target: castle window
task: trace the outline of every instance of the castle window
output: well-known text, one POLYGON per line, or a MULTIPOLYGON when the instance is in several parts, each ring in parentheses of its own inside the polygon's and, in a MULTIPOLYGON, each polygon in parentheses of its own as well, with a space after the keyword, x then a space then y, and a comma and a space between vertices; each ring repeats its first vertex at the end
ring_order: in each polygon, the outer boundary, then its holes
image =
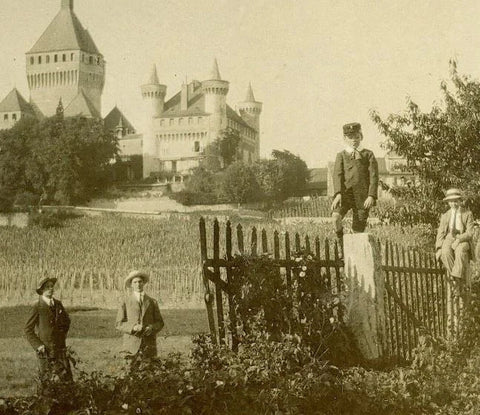
POLYGON ((54 61, 55 63, 58 62, 58 56, 56 53, 54 56, 54 61))
POLYGON ((195 152, 199 152, 200 150, 200 143, 199 141, 195 141, 194 144, 194 150, 195 152))
POLYGON ((33 65, 34 63, 34 58, 32 57, 30 57, 30 64, 33 65))
POLYGON ((189 118, 188 119, 188 124, 191 125, 193 120, 191 117, 189 118))
POLYGON ((65 62, 66 62, 66 54, 62 54, 62 61, 65 62))
POLYGON ((15 121, 17 120, 17 116, 14 112, 14 114, 12 114, 12 120, 15 121))
POLYGON ((4 121, 8 121, 8 114, 4 114, 4 121))
POLYGON ((84 62, 84 57, 85 57, 83 53, 81 55, 81 61, 84 62))
POLYGON ((42 57, 40 56, 38 56, 38 63, 41 64, 42 62, 42 57))
POLYGON ((50 61, 50 57, 48 54, 46 57, 46 63, 49 63, 50 61))
POLYGON ((175 119, 171 118, 169 120, 169 124, 171 127, 174 123, 174 120, 175 119))
POLYGON ((91 56, 89 56, 89 64, 93 64, 93 57, 91 56))
POLYGON ((74 53, 71 53, 71 58, 70 56, 72 62, 74 59, 74 53))
POLYGON ((100 57, 97 57, 97 65, 100 65, 100 57))

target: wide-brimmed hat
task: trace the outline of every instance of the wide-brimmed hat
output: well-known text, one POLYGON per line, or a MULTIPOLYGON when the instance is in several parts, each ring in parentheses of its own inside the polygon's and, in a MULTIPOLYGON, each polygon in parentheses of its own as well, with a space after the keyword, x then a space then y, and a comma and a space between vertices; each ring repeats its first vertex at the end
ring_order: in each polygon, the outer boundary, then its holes
POLYGON ((463 198, 462 194, 460 190, 456 188, 451 188, 446 191, 445 196, 443 199, 443 201, 447 201, 459 200, 463 198))
POLYGON ((47 277, 39 281, 38 285, 37 283, 36 293, 40 295, 44 294, 43 293, 43 288, 46 283, 50 281, 51 281, 55 284, 57 282, 57 278, 53 278, 47 277))
POLYGON ((131 284, 131 282, 134 278, 138 277, 142 278, 146 284, 149 280, 149 276, 146 272, 138 270, 132 270, 125 279, 124 284, 125 288, 130 288, 131 284))

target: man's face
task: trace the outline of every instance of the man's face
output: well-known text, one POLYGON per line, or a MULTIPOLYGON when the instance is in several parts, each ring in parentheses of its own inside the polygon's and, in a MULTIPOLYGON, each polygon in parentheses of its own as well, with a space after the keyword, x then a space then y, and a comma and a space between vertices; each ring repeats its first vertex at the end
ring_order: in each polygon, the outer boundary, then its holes
POLYGON ((355 132, 357 133, 347 134, 349 135, 344 135, 344 142, 349 146, 356 149, 360 144, 363 138, 363 136, 361 132, 355 132))
POLYGON ((448 202, 449 206, 453 209, 457 209, 460 205, 461 203, 460 199, 456 200, 452 200, 448 202))
POLYGON ((52 298, 54 291, 54 287, 55 283, 51 281, 47 281, 43 286, 43 296, 47 297, 48 298, 52 298))
POLYGON ((143 278, 139 277, 136 277, 132 279, 132 283, 131 284, 134 292, 143 292, 144 284, 145 284, 143 278))

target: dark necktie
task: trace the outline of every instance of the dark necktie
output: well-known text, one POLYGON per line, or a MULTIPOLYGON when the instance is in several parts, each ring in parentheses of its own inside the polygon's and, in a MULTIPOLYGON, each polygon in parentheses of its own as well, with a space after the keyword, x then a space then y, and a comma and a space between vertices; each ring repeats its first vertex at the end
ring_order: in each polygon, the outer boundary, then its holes
POLYGON ((361 159, 361 155, 359 151, 355 149, 352 152, 351 156, 352 160, 356 160, 361 159))
POLYGON ((453 215, 453 219, 451 227, 451 235, 454 236, 455 236, 456 232, 456 225, 457 209, 455 209, 453 215))

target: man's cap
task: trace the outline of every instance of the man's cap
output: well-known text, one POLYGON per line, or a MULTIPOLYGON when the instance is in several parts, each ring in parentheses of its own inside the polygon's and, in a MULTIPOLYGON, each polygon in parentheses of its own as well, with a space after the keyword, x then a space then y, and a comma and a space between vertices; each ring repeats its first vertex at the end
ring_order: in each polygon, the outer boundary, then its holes
POLYGON ((131 283, 134 278, 139 277, 143 279, 144 283, 147 283, 149 280, 149 276, 146 272, 138 270, 132 270, 125 279, 124 284, 125 288, 129 288, 131 287, 131 283))
POLYGON ((456 188, 451 188, 446 191, 443 201, 447 201, 459 200, 463 198, 462 194, 460 190, 456 188))
POLYGON ((38 285, 37 283, 36 293, 40 295, 44 294, 43 293, 43 288, 46 283, 50 281, 54 283, 54 285, 57 281, 57 278, 53 278, 47 277, 39 281, 38 285))
POLYGON ((353 133, 361 132, 361 124, 357 122, 352 122, 354 123, 350 123, 343 125, 343 134, 346 135, 355 134, 353 133))

